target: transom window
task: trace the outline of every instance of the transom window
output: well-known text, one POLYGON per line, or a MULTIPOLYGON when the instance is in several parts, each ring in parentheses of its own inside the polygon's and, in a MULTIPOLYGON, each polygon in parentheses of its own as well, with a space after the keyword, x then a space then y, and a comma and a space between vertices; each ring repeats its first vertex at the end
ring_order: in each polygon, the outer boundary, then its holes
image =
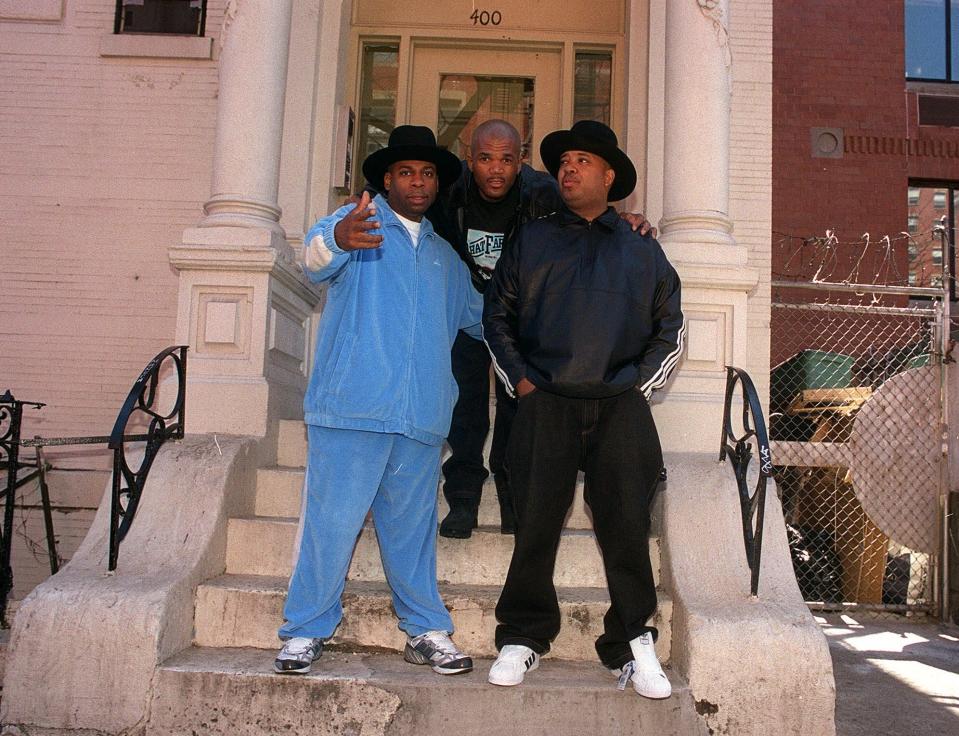
POLYGON ((910 79, 937 81, 959 81, 959 0, 905 0, 905 41, 906 77, 910 79))
POLYGON ((204 36, 205 29, 206 0, 117 0, 114 33, 141 33, 204 36))

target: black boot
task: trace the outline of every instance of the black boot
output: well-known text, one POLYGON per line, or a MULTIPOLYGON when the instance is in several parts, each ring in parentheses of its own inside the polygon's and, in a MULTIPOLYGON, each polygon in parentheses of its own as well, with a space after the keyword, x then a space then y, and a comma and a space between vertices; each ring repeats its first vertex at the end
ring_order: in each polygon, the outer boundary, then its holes
POLYGON ((443 537, 461 539, 471 538, 472 530, 478 526, 478 504, 468 499, 460 499, 454 498, 448 500, 450 511, 440 524, 439 534, 443 537))
POLYGON ((516 528, 516 519, 513 504, 513 499, 507 478, 501 474, 494 475, 494 480, 496 487, 497 498, 499 503, 501 519, 501 534, 515 534, 516 528))

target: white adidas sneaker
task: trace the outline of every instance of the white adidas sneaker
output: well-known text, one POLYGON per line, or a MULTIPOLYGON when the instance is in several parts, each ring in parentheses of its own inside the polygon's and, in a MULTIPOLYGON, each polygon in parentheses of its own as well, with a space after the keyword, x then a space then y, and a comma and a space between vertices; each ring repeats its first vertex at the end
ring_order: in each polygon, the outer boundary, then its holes
POLYGON ((527 672, 537 669, 539 665, 540 655, 527 646, 521 645, 508 645, 503 646, 497 658, 491 667, 488 678, 489 683, 501 686, 514 686, 522 683, 527 672))
POLYGON ((638 637, 630 641, 630 646, 634 659, 623 667, 620 673, 612 672, 620 675, 620 689, 624 689, 627 681, 631 682, 635 691, 642 696, 652 699, 664 699, 671 696, 671 685, 660 664, 655 651, 653 637, 648 631, 638 637))

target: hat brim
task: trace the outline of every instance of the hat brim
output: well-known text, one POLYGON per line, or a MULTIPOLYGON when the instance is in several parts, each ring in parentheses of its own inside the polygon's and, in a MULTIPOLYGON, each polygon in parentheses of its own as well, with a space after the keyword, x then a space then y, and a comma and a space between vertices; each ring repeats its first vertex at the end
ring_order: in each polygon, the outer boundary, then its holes
POLYGON ((437 168, 440 190, 444 190, 453 184, 461 174, 462 168, 460 160, 452 153, 436 146, 418 145, 398 145, 380 149, 370 154, 365 160, 362 166, 362 172, 369 184, 380 191, 385 191, 383 179, 385 174, 391 165, 399 161, 425 161, 434 164, 437 168))
POLYGON ((607 197, 607 201, 618 201, 630 195, 635 188, 637 180, 636 169, 627 155, 616 146, 605 144, 592 138, 587 138, 569 130, 561 130, 548 134, 541 143, 540 150, 541 158, 548 172, 556 179, 559 170, 561 157, 565 152, 573 150, 589 152, 600 156, 608 163, 615 173, 615 178, 607 197))

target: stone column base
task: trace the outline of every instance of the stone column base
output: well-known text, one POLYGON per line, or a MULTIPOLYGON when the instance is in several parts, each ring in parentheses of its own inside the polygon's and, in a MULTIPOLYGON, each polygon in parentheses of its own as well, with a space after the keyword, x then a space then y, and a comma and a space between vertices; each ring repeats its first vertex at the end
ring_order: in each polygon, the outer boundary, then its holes
POLYGON ((666 243, 663 248, 682 279, 682 306, 687 326, 686 350, 683 359, 665 391, 653 396, 653 411, 664 450, 668 452, 701 452, 718 453, 723 413, 727 365, 747 366, 748 322, 748 299, 759 281, 759 272, 746 266, 746 249, 741 246, 718 246, 707 243, 673 245, 666 243))
POLYGON ((282 234, 266 228, 204 227, 185 230, 182 244, 170 248, 170 262, 179 272, 177 342, 190 345, 186 421, 188 431, 266 436, 273 420, 302 417, 302 399, 307 385, 312 316, 321 294, 306 283, 294 262, 293 251, 282 234))

